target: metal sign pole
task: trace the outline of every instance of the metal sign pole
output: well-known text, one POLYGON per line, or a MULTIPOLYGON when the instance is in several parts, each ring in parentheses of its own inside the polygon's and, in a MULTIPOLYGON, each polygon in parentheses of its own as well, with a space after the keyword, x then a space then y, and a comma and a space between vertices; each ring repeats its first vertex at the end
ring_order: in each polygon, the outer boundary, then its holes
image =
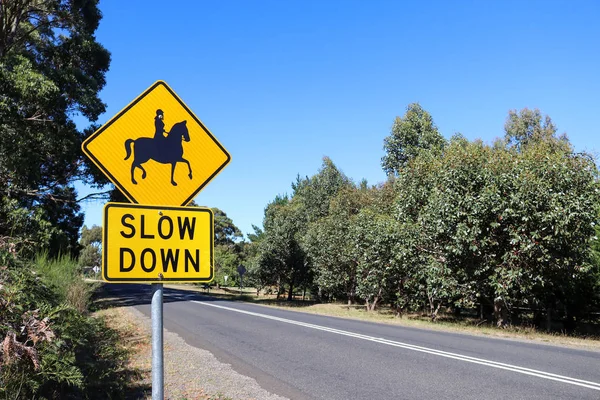
POLYGON ((163 283, 152 283, 152 290, 151 314, 152 328, 152 400, 164 400, 164 381, 163 358, 163 283))

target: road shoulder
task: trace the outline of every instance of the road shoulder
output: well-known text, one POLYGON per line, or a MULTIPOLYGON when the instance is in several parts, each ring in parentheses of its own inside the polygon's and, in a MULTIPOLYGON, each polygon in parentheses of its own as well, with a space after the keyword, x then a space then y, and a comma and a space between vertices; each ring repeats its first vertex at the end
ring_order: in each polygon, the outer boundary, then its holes
MULTIPOLYGON (((178 335, 165 329, 164 336, 165 399, 182 400, 248 400, 252 399, 261 400, 285 400, 285 398, 268 392, 261 387, 255 379, 239 374, 228 364, 220 362, 213 354, 208 351, 194 347, 188 344, 178 335)), ((111 308, 98 313, 107 317, 107 322, 117 329, 121 330, 125 329, 121 323, 116 323, 117 320, 126 321, 129 327, 136 326, 136 333, 131 344, 132 352, 130 360, 130 367, 141 372, 140 381, 134 382, 136 386, 151 386, 151 319, 133 307, 125 307, 111 308)), ((143 398, 150 399, 149 392, 143 398)), ((128 339, 132 340, 130 333, 128 339)))

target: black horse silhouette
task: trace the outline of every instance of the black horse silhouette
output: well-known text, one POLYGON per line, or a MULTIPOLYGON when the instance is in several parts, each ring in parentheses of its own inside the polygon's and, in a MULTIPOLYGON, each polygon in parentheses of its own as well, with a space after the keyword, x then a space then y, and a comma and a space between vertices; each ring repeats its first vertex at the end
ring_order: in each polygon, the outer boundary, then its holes
POLYGON ((192 180, 192 170, 189 161, 183 158, 183 150, 182 139, 188 143, 190 140, 189 134, 185 119, 184 121, 174 124, 167 137, 157 139, 146 137, 139 138, 135 140, 131 139, 127 139, 125 143, 126 154, 125 161, 131 156, 131 144, 133 144, 133 161, 131 167, 131 179, 133 184, 137 184, 134 175, 134 171, 136 167, 142 169, 142 179, 146 178, 146 171, 142 166, 142 164, 152 159, 160 163, 167 164, 171 164, 171 185, 178 186, 174 179, 174 175, 175 167, 178 162, 183 162, 187 164, 189 171, 188 177, 192 180))

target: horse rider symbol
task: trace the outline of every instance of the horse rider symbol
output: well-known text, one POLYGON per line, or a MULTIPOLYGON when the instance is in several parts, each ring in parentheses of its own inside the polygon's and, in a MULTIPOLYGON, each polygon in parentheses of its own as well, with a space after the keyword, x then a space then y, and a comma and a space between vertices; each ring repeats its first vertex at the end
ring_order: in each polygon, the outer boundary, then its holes
POLYGON ((133 154, 133 160, 131 166, 131 179, 133 184, 137 184, 134 174, 136 168, 142 169, 142 179, 146 179, 146 171, 142 165, 151 159, 159 163, 166 164, 171 164, 171 185, 177 186, 174 177, 175 167, 178 162, 183 162, 187 164, 189 172, 188 177, 192 180, 192 169, 189 161, 183 158, 183 148, 182 139, 186 142, 190 141, 189 133, 186 124, 186 120, 174 124, 169 132, 165 132, 164 113, 160 108, 156 111, 155 124, 155 134, 153 138, 145 137, 135 139, 126 139, 125 144, 126 154, 125 161, 133 154), (164 133, 167 133, 167 137, 164 137, 164 133), (133 143, 133 151, 131 146, 133 143))

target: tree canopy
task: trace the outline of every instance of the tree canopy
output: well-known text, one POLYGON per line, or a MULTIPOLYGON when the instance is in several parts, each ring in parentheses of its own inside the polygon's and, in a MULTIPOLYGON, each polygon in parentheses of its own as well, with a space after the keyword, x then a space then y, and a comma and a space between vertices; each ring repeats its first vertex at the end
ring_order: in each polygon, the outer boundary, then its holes
POLYGON ((41 247, 56 253, 68 251, 76 254, 78 232, 83 220, 72 183, 77 180, 100 185, 107 181, 84 160, 80 147, 82 141, 92 128, 79 130, 74 121, 78 115, 93 123, 106 108, 98 93, 103 88, 110 61, 110 53, 93 36, 102 17, 96 1, 46 0, 48 1, 28 0, 0 2, 0 134, 0 191, 2 198, 0 213, 0 236, 29 237, 41 247), (27 222, 17 215, 21 209, 28 210, 27 222))
POLYGON ((231 246, 235 244, 235 241, 243 236, 240 230, 226 214, 225 212, 217 208, 212 208, 214 216, 214 232, 215 238, 214 242, 216 246, 221 245, 227 245, 231 246))
POLYGON ((413 159, 423 151, 431 151, 437 153, 441 152, 445 144, 445 140, 438 130, 430 114, 417 103, 412 103, 407 107, 407 111, 403 117, 396 117, 391 130, 391 134, 384 139, 384 146, 385 154, 381 161, 383 170, 389 175, 398 175, 408 162, 413 159))
POLYGON ((417 104, 410 104, 404 117, 396 119, 391 135, 385 139, 382 164, 389 177, 386 183, 373 186, 351 182, 328 157, 314 176, 295 180, 292 196, 278 196, 266 207, 263 228, 252 235, 252 272, 262 286, 274 285, 292 292, 298 285, 309 288, 314 298, 323 300, 346 299, 349 303, 362 302, 371 311, 381 304, 389 304, 399 313, 424 309, 434 321, 441 310, 479 309, 479 314, 503 326, 524 317, 518 310, 529 309, 533 312, 532 322, 542 326, 542 315, 562 320, 566 326, 582 319, 591 308, 600 306, 595 290, 600 286, 597 229, 600 190, 595 162, 588 154, 574 152, 565 134, 559 136, 553 121, 538 110, 509 111, 505 128, 505 137, 489 145, 479 140, 470 141, 458 133, 447 142, 437 130, 431 116, 417 104))

